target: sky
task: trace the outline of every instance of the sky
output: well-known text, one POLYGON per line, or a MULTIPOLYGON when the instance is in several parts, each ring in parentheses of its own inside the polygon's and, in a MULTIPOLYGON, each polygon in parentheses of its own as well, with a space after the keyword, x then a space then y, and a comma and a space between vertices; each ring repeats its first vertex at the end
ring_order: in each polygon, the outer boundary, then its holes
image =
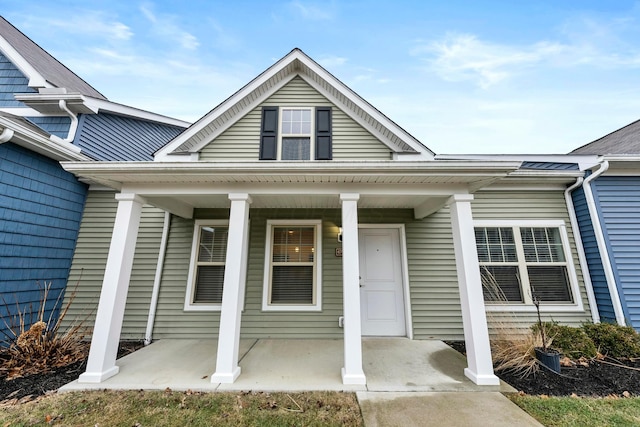
POLYGON ((0 0, 2 16, 112 101, 194 122, 296 47, 301 50, 437 154, 563 154, 640 119, 640 2, 616 0, 456 1, 373 1, 303 0, 221 1, 191 0, 143 1, 133 0, 57 1, 0 0))

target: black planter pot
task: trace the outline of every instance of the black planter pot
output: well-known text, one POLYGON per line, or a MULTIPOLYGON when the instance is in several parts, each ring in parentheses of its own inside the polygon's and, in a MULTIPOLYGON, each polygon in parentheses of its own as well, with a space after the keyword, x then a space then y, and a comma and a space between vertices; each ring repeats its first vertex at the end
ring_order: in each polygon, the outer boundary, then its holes
POLYGON ((551 349, 544 349, 539 347, 535 348, 535 352, 537 360, 546 367, 551 370, 557 373, 560 373, 560 354, 557 350, 551 349))

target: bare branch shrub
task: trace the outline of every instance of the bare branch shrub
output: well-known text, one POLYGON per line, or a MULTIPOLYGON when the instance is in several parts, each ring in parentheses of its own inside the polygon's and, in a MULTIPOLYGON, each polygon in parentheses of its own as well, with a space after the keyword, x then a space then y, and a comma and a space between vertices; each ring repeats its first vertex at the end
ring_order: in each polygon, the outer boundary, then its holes
MULTIPOLYGON (((88 350, 88 343, 85 338, 91 333, 89 327, 85 326, 85 322, 90 313, 83 318, 74 320, 70 326, 64 331, 60 330, 62 322, 77 294, 78 282, 70 294, 66 304, 62 305, 62 293, 57 298, 49 316, 45 316, 45 306, 53 283, 45 283, 41 290, 41 296, 38 307, 35 311, 32 306, 22 309, 18 306, 17 314, 8 319, 2 318, 9 331, 8 347, 0 349, 0 373, 4 374, 7 380, 32 374, 47 372, 59 367, 68 365, 86 358, 88 350), (53 317, 60 306, 60 314, 54 322, 53 317)), ((3 297, 3 302, 8 309, 7 304, 3 297)))

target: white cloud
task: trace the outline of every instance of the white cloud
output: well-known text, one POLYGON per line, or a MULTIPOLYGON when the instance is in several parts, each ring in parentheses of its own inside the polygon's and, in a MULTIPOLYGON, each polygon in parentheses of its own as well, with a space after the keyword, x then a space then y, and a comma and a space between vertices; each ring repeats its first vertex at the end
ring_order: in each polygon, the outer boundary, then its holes
POLYGON ((115 41, 125 41, 131 39, 134 34, 130 27, 114 18, 102 12, 96 11, 82 11, 79 13, 73 14, 63 19, 55 19, 49 16, 30 16, 26 18, 25 27, 44 28, 61 30, 70 34, 80 34, 84 37, 97 37, 115 41))
POLYGON ((556 43, 542 42, 523 47, 518 47, 485 42, 470 34, 448 34, 444 39, 421 45, 413 49, 411 53, 417 56, 425 55, 431 69, 444 79, 448 81, 459 81, 470 80, 485 89, 507 79, 524 67, 530 66, 561 54, 566 51, 567 47, 556 43))
POLYGON ((175 17, 170 15, 158 15, 154 13, 152 9, 153 5, 149 3, 146 3, 140 6, 140 10, 147 19, 152 25, 152 31, 159 35, 177 43, 183 48, 189 50, 196 50, 200 44, 197 38, 190 33, 182 29, 174 23, 175 17))
POLYGON ((328 6, 327 2, 324 2, 316 4, 295 0, 290 3, 290 5, 299 15, 305 19, 321 21, 322 20, 329 20, 333 19, 333 15, 328 6))
POLYGON ((330 70, 336 68, 345 64, 349 59, 345 57, 335 56, 325 56, 318 59, 317 62, 325 68, 330 70))

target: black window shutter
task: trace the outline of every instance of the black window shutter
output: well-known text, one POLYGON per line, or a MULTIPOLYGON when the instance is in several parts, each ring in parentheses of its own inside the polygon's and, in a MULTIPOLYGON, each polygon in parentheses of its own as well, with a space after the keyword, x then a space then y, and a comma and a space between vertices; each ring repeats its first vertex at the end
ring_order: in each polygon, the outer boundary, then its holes
POLYGON ((332 160, 332 119, 331 121, 332 114, 331 107, 316 107, 316 145, 315 156, 316 160, 332 160))
POLYGON ((262 107, 262 116, 259 160, 277 160, 277 140, 278 118, 278 107, 262 107))

